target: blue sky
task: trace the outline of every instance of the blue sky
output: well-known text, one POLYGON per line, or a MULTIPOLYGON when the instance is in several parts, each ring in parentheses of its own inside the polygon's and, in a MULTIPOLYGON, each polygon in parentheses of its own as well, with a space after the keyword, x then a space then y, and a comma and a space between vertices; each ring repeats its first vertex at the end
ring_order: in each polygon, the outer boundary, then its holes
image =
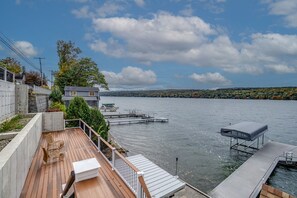
MULTIPOLYGON (((108 81, 112 90, 127 89, 153 89, 184 88, 199 89, 230 87, 259 87, 282 86, 297 86, 297 0, 291 0, 154 0, 113 0, 107 1, 83 0, 2 0, 0 8, 1 22, 0 31, 14 42, 38 68, 38 61, 33 57, 43 57, 44 72, 50 79, 50 70, 57 70, 58 57, 56 51, 56 40, 70 40, 83 50, 82 56, 90 57, 96 62, 108 81)), ((0 42, 0 59, 9 56, 15 56, 0 42)), ((22 62, 30 71, 35 69, 22 62)))

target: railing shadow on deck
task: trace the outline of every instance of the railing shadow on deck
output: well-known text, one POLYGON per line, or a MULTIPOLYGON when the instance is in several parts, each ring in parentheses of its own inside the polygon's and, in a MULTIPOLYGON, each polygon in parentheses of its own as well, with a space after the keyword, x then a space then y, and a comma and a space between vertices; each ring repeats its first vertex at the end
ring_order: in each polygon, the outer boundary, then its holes
POLYGON ((143 172, 139 171, 135 166, 124 157, 111 145, 105 140, 97 133, 86 123, 80 119, 73 119, 71 120, 65 120, 65 128, 78 128, 82 129, 85 134, 98 151, 110 165, 112 169, 116 172, 136 196, 138 198, 152 198, 145 183, 143 176, 143 172))

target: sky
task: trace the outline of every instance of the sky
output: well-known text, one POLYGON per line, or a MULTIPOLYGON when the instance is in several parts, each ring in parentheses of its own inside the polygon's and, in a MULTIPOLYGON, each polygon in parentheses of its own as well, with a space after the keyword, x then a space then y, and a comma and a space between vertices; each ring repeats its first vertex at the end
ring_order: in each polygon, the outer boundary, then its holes
MULTIPOLYGON (((0 7, 0 32, 12 41, 17 48, 22 50, 38 69, 39 63, 35 57, 45 57, 42 61, 43 69, 47 77, 51 79, 50 70, 57 70, 58 59, 56 45, 57 40, 73 41, 82 51, 81 57, 90 57, 97 63, 100 70, 105 76, 111 90, 182 89, 207 89, 233 87, 272 87, 297 86, 297 0, 149 0, 111 0, 107 1, 95 0, 1 0, 0 7)), ((0 42, 0 59, 10 56, 17 58, 4 44, 0 42)), ((29 71, 37 69, 19 60, 29 71)))

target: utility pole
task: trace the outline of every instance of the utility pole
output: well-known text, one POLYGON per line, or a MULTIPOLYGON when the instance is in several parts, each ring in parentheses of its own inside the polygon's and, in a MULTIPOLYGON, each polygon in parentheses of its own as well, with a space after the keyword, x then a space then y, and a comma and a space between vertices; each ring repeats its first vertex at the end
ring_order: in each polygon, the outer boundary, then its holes
POLYGON ((53 80, 54 70, 49 70, 51 74, 51 90, 53 86, 53 80))
POLYGON ((46 58, 38 57, 33 58, 35 59, 39 59, 40 69, 41 83, 41 87, 43 84, 43 79, 42 66, 41 60, 46 58))

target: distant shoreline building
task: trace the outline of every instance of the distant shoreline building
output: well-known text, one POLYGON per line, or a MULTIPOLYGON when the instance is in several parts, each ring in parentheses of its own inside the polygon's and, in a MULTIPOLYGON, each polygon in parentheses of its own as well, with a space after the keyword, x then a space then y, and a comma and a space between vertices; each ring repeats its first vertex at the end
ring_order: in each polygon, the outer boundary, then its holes
POLYGON ((85 98, 84 99, 90 107, 99 108, 99 103, 100 99, 99 92, 99 88, 97 87, 83 87, 69 86, 65 86, 64 90, 65 92, 64 97, 63 95, 63 100, 66 106, 69 106, 70 100, 72 100, 74 97, 79 96, 83 98, 85 98))

